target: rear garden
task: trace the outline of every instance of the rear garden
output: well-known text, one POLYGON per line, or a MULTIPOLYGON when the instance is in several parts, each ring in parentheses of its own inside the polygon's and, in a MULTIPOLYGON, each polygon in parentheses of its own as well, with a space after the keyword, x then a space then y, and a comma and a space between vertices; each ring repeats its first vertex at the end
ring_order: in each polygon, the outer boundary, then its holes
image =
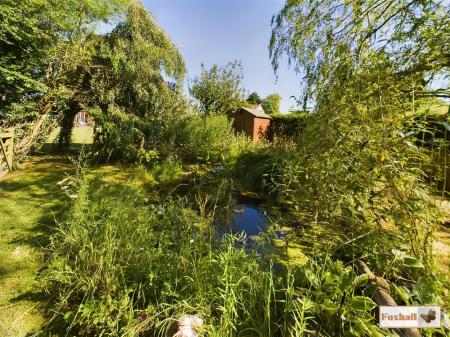
POLYGON ((449 285, 450 126, 448 89, 439 85, 448 77, 449 56, 444 43, 449 33, 448 4, 438 1, 287 1, 271 21, 269 56, 275 74, 284 58, 299 77, 299 94, 290 113, 280 113, 280 94, 274 93, 262 97, 243 88, 244 69, 240 61, 208 66, 202 63, 199 76, 186 81, 187 67, 180 50, 139 0, 24 1, 4 0, 0 5, 0 172, 8 172, 0 178, 0 336, 296 337, 365 336, 435 337, 448 335, 449 285), (377 307, 387 305, 442 307, 442 327, 432 329, 433 313, 421 318, 426 328, 380 328, 377 307), (99 23, 107 23, 109 33, 98 33, 99 23))

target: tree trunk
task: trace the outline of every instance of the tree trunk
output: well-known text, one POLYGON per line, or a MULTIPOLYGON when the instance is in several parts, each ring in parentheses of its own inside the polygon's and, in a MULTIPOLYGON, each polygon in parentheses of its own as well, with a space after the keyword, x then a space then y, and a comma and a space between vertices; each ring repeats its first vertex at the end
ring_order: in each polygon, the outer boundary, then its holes
MULTIPOLYGON (((386 280, 380 277, 375 276, 368 267, 363 261, 357 260, 354 264, 359 275, 366 274, 368 275, 368 281, 376 286, 376 290, 373 298, 376 303, 381 306, 395 306, 397 305, 395 301, 390 294, 389 285, 386 280)), ((416 328, 396 328, 395 331, 400 337, 421 337, 420 331, 416 328)))
POLYGON ((20 159, 26 156, 26 154, 30 151, 33 146, 41 128, 44 123, 47 119, 50 113, 51 109, 51 104, 46 104, 43 110, 42 115, 38 118, 36 122, 32 128, 30 133, 24 137, 20 141, 15 148, 15 153, 16 157, 20 159))

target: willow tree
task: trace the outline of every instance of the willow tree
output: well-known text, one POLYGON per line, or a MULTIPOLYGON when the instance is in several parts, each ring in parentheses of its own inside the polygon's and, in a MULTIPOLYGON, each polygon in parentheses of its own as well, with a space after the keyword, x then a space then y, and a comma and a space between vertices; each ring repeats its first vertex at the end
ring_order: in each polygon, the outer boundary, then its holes
POLYGON ((273 67, 277 71, 281 57, 286 57, 295 70, 305 76, 305 89, 301 96, 304 105, 312 105, 314 111, 298 143, 295 155, 282 160, 287 161, 281 181, 290 181, 288 189, 280 183, 279 191, 295 199, 315 215, 314 220, 342 226, 344 234, 350 236, 363 235, 366 244, 353 246, 360 251, 349 249, 350 255, 367 258, 375 269, 381 270, 395 247, 405 254, 412 254, 427 263, 431 260, 432 233, 438 221, 438 213, 430 197, 430 189, 425 182, 429 179, 421 169, 430 159, 423 150, 415 145, 415 129, 410 127, 418 98, 432 95, 448 97, 448 88, 432 90, 429 85, 434 78, 445 75, 450 62, 448 44, 450 24, 448 4, 436 0, 386 1, 377 0, 361 1, 328 0, 324 1, 288 0, 278 15, 274 17, 270 49, 273 67))
MULTIPOLYGON (((134 0, 128 9, 124 20, 115 27, 112 32, 104 36, 93 36, 83 48, 85 57, 78 67, 73 68, 68 83, 75 93, 74 101, 92 114, 96 122, 95 145, 100 152, 127 160, 135 159, 139 149, 145 146, 152 147, 158 139, 158 133, 164 129, 174 111, 178 112, 183 106, 180 90, 185 71, 185 65, 180 51, 141 3, 134 0)), ((69 116, 66 121, 69 126, 67 130, 69 135, 73 116, 69 116)))
POLYGON ((85 0, 75 1, 71 0, 49 1, 36 0, 22 1, 3 0, 0 4, 0 88, 2 95, 0 103, 1 126, 15 126, 19 140, 15 150, 18 156, 26 154, 42 133, 42 127, 47 123, 51 114, 58 115, 64 114, 65 106, 64 98, 71 90, 63 85, 68 70, 72 65, 71 61, 76 57, 69 58, 96 29, 97 23, 110 21, 119 16, 127 6, 128 0, 85 0))
POLYGON ((445 87, 435 90, 426 90, 426 85, 437 76, 447 72, 450 65, 450 53, 448 47, 450 43, 450 6, 448 2, 437 0, 400 0, 379 0, 357 1, 330 0, 320 1, 288 0, 278 15, 274 16, 272 20, 273 29, 270 45, 270 52, 274 69, 278 68, 280 58, 285 55, 296 70, 305 73, 307 85, 303 98, 308 99, 315 95, 320 96, 329 78, 338 75, 340 63, 349 59, 356 65, 369 53, 377 52, 388 57, 396 74, 400 76, 415 75, 420 82, 415 86, 416 94, 449 97, 449 89, 445 87))

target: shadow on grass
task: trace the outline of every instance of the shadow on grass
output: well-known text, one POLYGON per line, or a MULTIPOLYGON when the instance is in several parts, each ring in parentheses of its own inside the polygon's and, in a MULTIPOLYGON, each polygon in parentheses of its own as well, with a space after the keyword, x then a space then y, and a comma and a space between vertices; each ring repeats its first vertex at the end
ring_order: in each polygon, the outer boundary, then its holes
POLYGON ((48 301, 49 297, 42 291, 30 291, 23 293, 9 300, 10 303, 15 303, 21 301, 30 301, 38 303, 42 303, 46 301, 48 301))
POLYGON ((53 154, 78 155, 82 150, 88 152, 92 149, 92 144, 78 143, 74 143, 70 144, 69 148, 63 150, 59 149, 57 144, 53 143, 44 143, 41 147, 41 148, 34 153, 39 154, 53 154))
MULTIPOLYGON (((11 253, 15 247, 25 246, 32 248, 29 258, 30 264, 21 269, 21 262, 8 254, 0 267, 0 279, 5 284, 5 289, 2 295, 12 308, 19 308, 29 301, 32 305, 46 321, 50 320, 49 316, 51 311, 49 304, 51 300, 45 292, 39 289, 30 289, 29 282, 21 282, 23 278, 31 280, 36 278, 45 266, 40 255, 49 243, 50 236, 54 233, 56 220, 60 218, 68 205, 67 198, 57 183, 69 174, 74 174, 75 166, 67 155, 52 155, 41 150, 27 159, 18 169, 0 180, 0 197, 2 204, 0 211, 0 224, 3 234, 0 238, 0 250, 11 253), (7 286, 17 283, 17 287, 7 286)), ((58 336, 64 336, 66 333, 54 333, 61 330, 50 329, 45 328, 45 335, 58 336), (52 333, 47 335, 47 331, 52 333)), ((24 330, 23 335, 36 336, 36 331, 32 332, 24 330)), ((33 319, 28 315, 26 319, 33 319)), ((26 327, 30 323, 24 323, 26 327)))

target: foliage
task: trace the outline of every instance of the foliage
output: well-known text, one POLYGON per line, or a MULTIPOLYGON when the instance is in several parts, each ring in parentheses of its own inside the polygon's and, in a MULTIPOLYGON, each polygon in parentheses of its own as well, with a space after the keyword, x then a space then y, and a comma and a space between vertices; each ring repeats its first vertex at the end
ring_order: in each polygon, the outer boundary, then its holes
MULTIPOLYGON (((276 70, 282 55, 287 55, 289 62, 294 64, 297 70, 305 70, 307 87, 304 93, 304 102, 314 98, 323 94, 329 79, 333 76, 338 76, 339 66, 342 62, 346 63, 351 59, 356 64, 371 51, 386 55, 391 62, 397 76, 413 75, 416 79, 416 95, 428 95, 430 91, 424 86, 438 74, 442 74, 449 65, 450 55, 441 42, 446 40, 450 30, 449 10, 448 3, 437 0, 417 1, 380 1, 376 0, 364 1, 316 1, 288 0, 282 10, 272 19, 273 29, 270 45, 270 51, 273 65, 276 70)), ((448 97, 448 89, 435 90, 432 94, 448 97)))
POLYGON ((178 88, 185 74, 185 66, 180 52, 143 6, 138 2, 134 2, 130 7, 126 17, 111 33, 103 37, 93 37, 88 46, 84 47, 86 51, 86 61, 75 69, 70 80, 77 93, 75 99, 93 115, 96 123, 95 148, 103 156, 119 158, 125 161, 135 160, 142 149, 153 150, 167 128, 173 115, 184 113, 187 109, 187 103, 181 95, 178 88), (168 78, 176 82, 176 89, 167 82, 168 78))
POLYGON ((26 153, 35 144, 37 139, 43 139, 41 126, 48 124, 46 120, 51 112, 63 116, 65 112, 64 103, 72 96, 70 87, 65 86, 67 72, 79 55, 80 47, 92 33, 100 21, 108 22, 121 14, 128 4, 128 0, 107 0, 101 1, 85 0, 75 2, 71 0, 53 1, 32 0, 19 2, 6 0, 0 4, 0 89, 2 96, 0 103, 0 125, 13 125, 18 130, 19 140, 16 147, 16 154, 26 153))
MULTIPOLYGON (((422 150, 414 145, 415 139, 413 134, 407 134, 405 127, 413 118, 408 112, 411 102, 399 100, 403 83, 396 80, 388 61, 383 63, 375 56, 362 67, 347 73, 346 85, 340 87, 336 82, 334 89, 322 103, 325 109, 310 116, 297 146, 297 157, 280 158, 284 163, 274 178, 280 194, 287 198, 293 198, 299 206, 315 214, 315 220, 327 223, 338 223, 351 229, 355 235, 373 230, 381 234, 384 229, 399 233, 401 242, 395 241, 396 245, 429 266, 431 262, 431 250, 432 234, 440 215, 430 198, 430 188, 424 183, 425 175, 416 163, 426 162, 430 159, 422 150)), ((394 247, 385 244, 386 254, 394 247)), ((377 256, 381 257, 384 253, 377 251, 377 256)))
POLYGON ((254 92, 250 93, 246 101, 249 103, 253 104, 254 105, 263 103, 261 98, 258 94, 257 92, 254 92))
POLYGON ((96 124, 96 128, 94 134, 94 153, 107 159, 114 158, 119 158, 123 161, 134 161, 139 157, 140 149, 138 148, 139 140, 143 135, 142 130, 142 122, 135 116, 129 116, 121 108, 112 107, 108 109, 108 114, 105 114, 98 109, 94 110, 92 109, 88 112, 95 118, 96 124))
POLYGON ((39 3, 35 1, 18 7, 16 1, 3 1, 0 7, 0 23, 1 27, 0 44, 1 61, 0 66, 0 91, 2 92, 1 107, 2 118, 6 117, 7 109, 11 104, 20 102, 27 91, 44 92, 47 90, 46 86, 32 73, 36 71, 36 68, 45 69, 44 55, 49 43, 46 31, 38 27, 39 19, 34 17, 33 12, 37 12, 39 3))
POLYGON ((204 115, 221 114, 228 115, 236 111, 242 101, 243 91, 241 84, 243 77, 241 64, 236 61, 228 63, 226 66, 221 67, 217 65, 213 65, 210 69, 206 69, 202 63, 202 72, 200 77, 193 80, 190 87, 190 93, 196 100, 200 110, 204 115))
POLYGON ((307 122, 308 115, 302 112, 297 113, 272 115, 272 120, 269 132, 269 137, 273 139, 275 137, 282 137, 299 138, 305 127, 307 122))
POLYGON ((180 133, 180 151, 183 157, 188 161, 213 162, 224 161, 229 148, 236 138, 231 123, 225 115, 220 115, 216 116, 204 116, 206 117, 193 116, 189 118, 185 126, 180 133))
POLYGON ((269 95, 265 98, 262 100, 261 104, 264 110, 264 112, 270 115, 279 114, 280 112, 280 106, 281 96, 278 94, 274 93, 269 95))
POLYGON ((158 182, 167 183, 177 181, 177 178, 183 173, 182 167, 182 163, 174 158, 170 157, 167 158, 161 163, 153 166, 150 172, 151 172, 158 182))
POLYGON ((370 297, 370 290, 365 288, 367 281, 367 275, 357 276, 351 266, 344 266, 341 261, 331 261, 327 256, 319 262, 311 258, 307 265, 296 272, 294 286, 301 297, 300 303, 309 302, 310 310, 304 310, 314 319, 314 324, 308 324, 317 328, 319 335, 327 335, 328 331, 333 331, 335 335, 340 336, 349 333, 353 336, 384 336, 378 327, 372 323, 371 311, 377 306, 370 297))
MULTIPOLYGON (((417 133, 408 130, 420 105, 418 98, 430 95, 447 95, 445 90, 432 91, 427 86, 434 77, 444 72, 449 60, 448 54, 437 41, 447 35, 450 29, 447 5, 439 1, 315 1, 289 0, 273 21, 273 30, 270 45, 272 61, 275 71, 281 56, 286 55, 297 71, 304 71, 307 83, 303 95, 304 109, 310 102, 314 109, 297 144, 296 156, 287 156, 272 175, 275 188, 283 197, 292 199, 299 209, 304 209, 314 215, 310 221, 324 223, 333 228, 337 225, 353 238, 362 235, 367 239, 360 247, 377 247, 373 253, 359 251, 360 256, 373 259, 371 263, 381 266, 394 247, 418 259, 427 267, 425 273, 430 272, 432 267, 431 237, 441 216, 430 196, 433 187, 427 186, 428 179, 422 168, 431 160, 424 148, 417 147, 417 133), (395 236, 395 240, 388 240, 387 232, 395 236), (378 243, 377 236, 385 238, 382 245, 378 243)), ((416 278, 422 272, 416 270, 411 277, 416 278)), ((393 267, 387 274, 392 276, 396 273, 393 267)))
POLYGON ((46 276, 48 291, 56 296, 57 304, 54 317, 67 321, 70 333, 105 335, 124 335, 135 336, 145 333, 157 334, 171 331, 176 318, 188 312, 200 315, 205 321, 204 336, 299 336, 309 330, 325 335, 343 335, 350 330, 354 336, 380 333, 370 313, 374 303, 364 295, 365 279, 355 275, 351 268, 326 258, 321 264, 312 259, 307 266, 286 270, 279 275, 275 274, 270 260, 262 259, 254 252, 239 247, 243 244, 233 237, 214 238, 213 214, 201 207, 201 202, 197 205, 175 200, 164 202, 146 202, 145 194, 131 182, 103 184, 88 178, 82 169, 80 175, 65 181, 74 201, 71 211, 54 236, 50 247, 51 264, 46 276))

